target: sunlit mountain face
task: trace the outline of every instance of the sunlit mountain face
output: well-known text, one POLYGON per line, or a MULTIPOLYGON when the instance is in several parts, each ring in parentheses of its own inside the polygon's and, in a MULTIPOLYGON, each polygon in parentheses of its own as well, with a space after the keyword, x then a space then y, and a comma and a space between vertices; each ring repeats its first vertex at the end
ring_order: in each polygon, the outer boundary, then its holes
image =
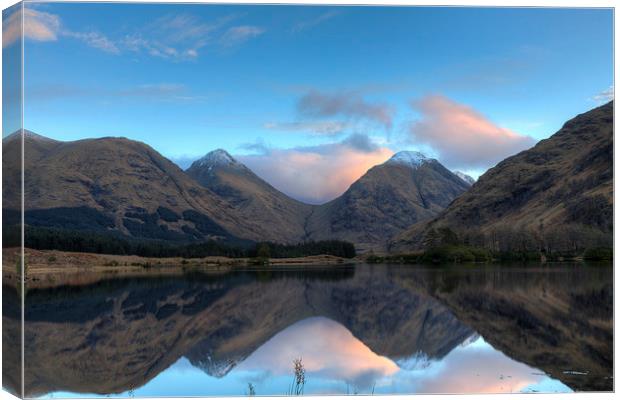
MULTIPOLYGON (((299 360, 304 379, 300 389, 304 394, 483 393, 611 390, 612 358, 611 267, 585 268, 559 264, 552 267, 480 267, 464 269, 369 265, 286 270, 250 270, 155 277, 110 277, 95 283, 64 285, 60 282, 30 288, 26 296, 25 353, 27 359, 24 377, 31 397, 112 396, 179 396, 286 395, 295 387, 294 360, 299 360)), ((19 323, 19 314, 10 306, 20 298, 8 288, 3 291, 6 308, 2 323, 6 330, 19 323)), ((6 357, 18 356, 19 347, 7 343, 6 357)), ((15 379, 7 369, 3 381, 8 388, 15 379)))

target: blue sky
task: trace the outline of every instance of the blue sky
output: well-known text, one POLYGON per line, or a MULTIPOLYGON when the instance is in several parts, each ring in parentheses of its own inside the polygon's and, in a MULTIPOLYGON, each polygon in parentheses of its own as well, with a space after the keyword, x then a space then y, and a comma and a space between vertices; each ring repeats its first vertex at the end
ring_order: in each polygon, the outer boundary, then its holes
MULTIPOLYGON (((613 14, 611 9, 465 8, 185 5, 181 4, 27 3, 25 14, 25 128, 62 141, 105 136, 124 136, 145 142, 184 167, 192 160, 218 147, 235 154, 282 190, 305 173, 330 174, 317 164, 344 162, 348 179, 401 149, 417 149, 437 158, 448 167, 477 175, 507 156, 525 148, 557 131, 566 120, 608 100, 613 82, 613 14), (271 164, 290 164, 288 175, 271 164)), ((11 42, 9 13, 5 13, 3 49, 7 55, 18 41, 11 42)), ((290 192, 309 201, 320 202, 335 196, 338 189, 314 199, 290 192)))

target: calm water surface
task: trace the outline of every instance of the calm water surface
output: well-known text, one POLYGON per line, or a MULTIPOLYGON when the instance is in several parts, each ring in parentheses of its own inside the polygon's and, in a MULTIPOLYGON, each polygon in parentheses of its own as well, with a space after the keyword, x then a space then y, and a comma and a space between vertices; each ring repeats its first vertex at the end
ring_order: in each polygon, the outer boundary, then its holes
MULTIPOLYGON (((203 396, 248 395, 251 385, 256 395, 285 395, 294 381, 293 361, 300 358, 305 369, 304 394, 354 394, 613 391, 612 266, 553 264, 546 266, 479 266, 437 267, 370 265, 254 270, 207 274, 193 273, 175 277, 111 278, 92 284, 29 290, 26 300, 26 393, 32 397, 115 396, 203 396)), ((5 309, 4 324, 15 321, 5 309)), ((3 376, 6 383, 14 377, 3 376)))

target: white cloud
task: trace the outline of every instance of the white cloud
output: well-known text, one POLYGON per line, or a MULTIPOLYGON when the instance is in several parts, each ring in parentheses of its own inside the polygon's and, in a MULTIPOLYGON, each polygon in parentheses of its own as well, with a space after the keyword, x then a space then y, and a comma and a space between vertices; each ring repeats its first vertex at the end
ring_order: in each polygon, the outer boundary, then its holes
POLYGON ((304 30, 310 29, 339 15, 342 12, 335 10, 330 10, 332 11, 325 12, 314 18, 298 22, 298 23, 293 26, 292 31, 296 33, 300 32, 304 30))
POLYGON ((614 87, 613 85, 608 88, 604 90, 596 95, 592 97, 592 100, 600 104, 609 102, 610 101, 614 99, 614 87))
POLYGON ((225 47, 229 47, 241 44, 250 39, 258 36, 264 33, 266 31, 261 27, 245 25, 246 26, 237 26, 229 28, 222 36, 220 40, 221 45, 225 47))
MULTIPOLYGON (((23 15, 25 39, 39 41, 55 41, 62 37, 78 40, 93 48, 112 54, 119 54, 127 52, 142 53, 151 56, 177 61, 186 61, 196 59, 204 46, 211 45, 221 47, 232 47, 262 34, 265 29, 254 26, 235 26, 225 30, 226 26, 237 17, 227 16, 211 21, 206 22, 193 15, 185 14, 166 15, 145 26, 128 30, 118 38, 111 38, 99 32, 91 30, 86 31, 72 30, 63 25, 58 15, 24 7, 23 15)), ((9 46, 21 38, 22 8, 18 9, 3 20, 3 47, 9 46)))
MULTIPOLYGON (((120 52, 118 48, 112 41, 102 34, 95 32, 76 32, 63 28, 60 17, 57 15, 29 8, 23 8, 23 21, 24 35, 25 39, 36 41, 56 41, 60 37, 67 37, 79 40, 91 47, 113 54, 117 54, 120 52)), ((22 9, 19 9, 3 21, 3 47, 7 47, 21 38, 22 9)))
POLYGON ((108 53, 115 54, 119 54, 120 51, 116 44, 109 39, 105 36, 99 33, 95 32, 78 32, 64 31, 61 33, 65 36, 80 40, 89 46, 103 51, 108 53))

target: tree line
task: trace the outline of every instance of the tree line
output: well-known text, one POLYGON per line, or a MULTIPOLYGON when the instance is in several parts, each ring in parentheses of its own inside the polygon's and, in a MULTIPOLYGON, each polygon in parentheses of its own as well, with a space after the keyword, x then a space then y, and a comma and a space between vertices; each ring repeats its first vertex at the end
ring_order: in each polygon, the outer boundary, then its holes
MULTIPOLYGON (((122 255, 133 255, 164 258, 168 257, 199 258, 210 256, 221 256, 233 258, 257 257, 266 258, 283 258, 308 256, 324 254, 347 258, 355 257, 356 253, 353 243, 335 240, 305 242, 294 244, 283 244, 268 242, 255 243, 249 242, 243 245, 225 243, 213 240, 191 243, 173 243, 156 240, 135 239, 117 234, 106 234, 90 232, 26 226, 24 236, 25 246, 32 249, 122 255)), ((19 224, 3 228, 3 247, 17 247, 21 245, 21 232, 19 224)))
POLYGON ((429 230, 424 237, 424 246, 427 257, 432 256, 440 258, 446 253, 454 253, 466 258, 478 260, 495 259, 511 260, 520 259, 539 259, 543 256, 550 259, 582 257, 594 259, 610 259, 612 254, 613 240, 612 234, 586 225, 576 224, 549 227, 545 227, 541 222, 537 229, 527 229, 506 225, 497 226, 485 232, 474 229, 453 230, 447 227, 440 227, 429 230))

